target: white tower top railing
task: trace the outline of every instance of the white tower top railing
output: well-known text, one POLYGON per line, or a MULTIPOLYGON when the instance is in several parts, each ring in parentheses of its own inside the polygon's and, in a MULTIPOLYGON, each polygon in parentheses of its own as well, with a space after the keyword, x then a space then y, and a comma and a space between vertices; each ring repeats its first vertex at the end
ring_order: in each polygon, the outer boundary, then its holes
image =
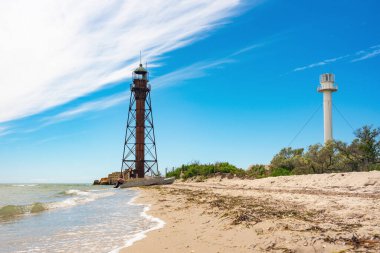
POLYGON ((335 77, 334 74, 328 73, 324 74, 323 73, 320 77, 320 83, 321 85, 317 88, 318 92, 320 92, 329 91, 334 92, 338 90, 338 86, 336 86, 334 85, 335 81, 335 77))

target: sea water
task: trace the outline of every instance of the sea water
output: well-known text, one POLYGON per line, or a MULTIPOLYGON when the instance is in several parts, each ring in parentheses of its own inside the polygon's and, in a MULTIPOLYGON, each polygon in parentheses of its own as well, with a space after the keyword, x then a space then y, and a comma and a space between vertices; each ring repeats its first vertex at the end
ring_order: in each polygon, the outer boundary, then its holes
POLYGON ((144 237, 146 232, 163 226, 163 221, 145 214, 149 207, 132 203, 138 192, 134 190, 122 189, 115 189, 110 187, 75 184, 0 184, 0 252, 108 252, 117 252, 122 247, 131 245, 135 241, 144 237))

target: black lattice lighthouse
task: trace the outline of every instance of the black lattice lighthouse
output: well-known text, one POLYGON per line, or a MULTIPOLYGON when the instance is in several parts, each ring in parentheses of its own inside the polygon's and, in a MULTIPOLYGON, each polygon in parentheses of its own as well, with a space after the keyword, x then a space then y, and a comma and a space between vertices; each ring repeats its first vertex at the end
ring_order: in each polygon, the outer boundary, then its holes
POLYGON ((133 83, 130 86, 130 99, 125 138, 121 172, 128 173, 132 177, 144 178, 148 173, 151 175, 158 175, 158 170, 157 155, 153 119, 150 93, 151 89, 149 82, 149 74, 146 68, 140 63, 139 67, 134 70, 132 74, 133 83))

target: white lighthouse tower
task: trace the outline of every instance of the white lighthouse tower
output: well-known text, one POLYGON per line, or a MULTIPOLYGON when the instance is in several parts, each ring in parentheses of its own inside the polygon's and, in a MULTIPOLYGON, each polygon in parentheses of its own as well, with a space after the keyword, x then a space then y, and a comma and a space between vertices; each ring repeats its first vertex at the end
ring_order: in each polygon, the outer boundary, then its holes
POLYGON ((323 97, 324 119, 324 140, 325 144, 328 141, 333 139, 332 120, 332 93, 338 90, 338 87, 334 85, 335 81, 335 77, 334 74, 330 73, 325 73, 327 74, 322 74, 320 77, 320 85, 317 90, 323 93, 323 97))

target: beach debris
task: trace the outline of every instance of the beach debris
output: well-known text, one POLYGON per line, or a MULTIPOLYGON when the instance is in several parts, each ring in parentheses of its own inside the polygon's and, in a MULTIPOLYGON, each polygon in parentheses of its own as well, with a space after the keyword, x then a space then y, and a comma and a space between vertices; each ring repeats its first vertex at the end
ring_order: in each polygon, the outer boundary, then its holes
MULTIPOLYGON (((330 245, 340 245, 345 248, 342 252, 380 252, 380 236, 376 234, 363 236, 355 232, 364 225, 354 219, 349 219, 345 216, 337 216, 323 209, 311 209, 304 206, 284 201, 280 202, 265 196, 261 198, 245 196, 235 196, 224 194, 219 194, 207 189, 191 188, 169 187, 156 187, 162 196, 167 195, 174 196, 183 202, 183 206, 204 206, 203 214, 219 217, 221 221, 229 223, 225 228, 226 229, 236 226, 241 226, 247 228, 253 227, 257 237, 263 235, 264 231, 263 226, 257 227, 257 224, 270 221, 270 226, 267 233, 273 235, 285 230, 292 234, 294 232, 297 236, 279 241, 269 241, 264 244, 255 244, 255 248, 260 248, 265 251, 276 252, 296 252, 294 247, 287 248, 289 244, 296 244, 305 250, 319 249, 315 252, 324 252, 329 249, 330 245)), ((359 197, 356 192, 354 197, 359 197)), ((370 198, 374 198, 371 194, 370 198)), ((377 233, 376 229, 373 233, 377 233)))

